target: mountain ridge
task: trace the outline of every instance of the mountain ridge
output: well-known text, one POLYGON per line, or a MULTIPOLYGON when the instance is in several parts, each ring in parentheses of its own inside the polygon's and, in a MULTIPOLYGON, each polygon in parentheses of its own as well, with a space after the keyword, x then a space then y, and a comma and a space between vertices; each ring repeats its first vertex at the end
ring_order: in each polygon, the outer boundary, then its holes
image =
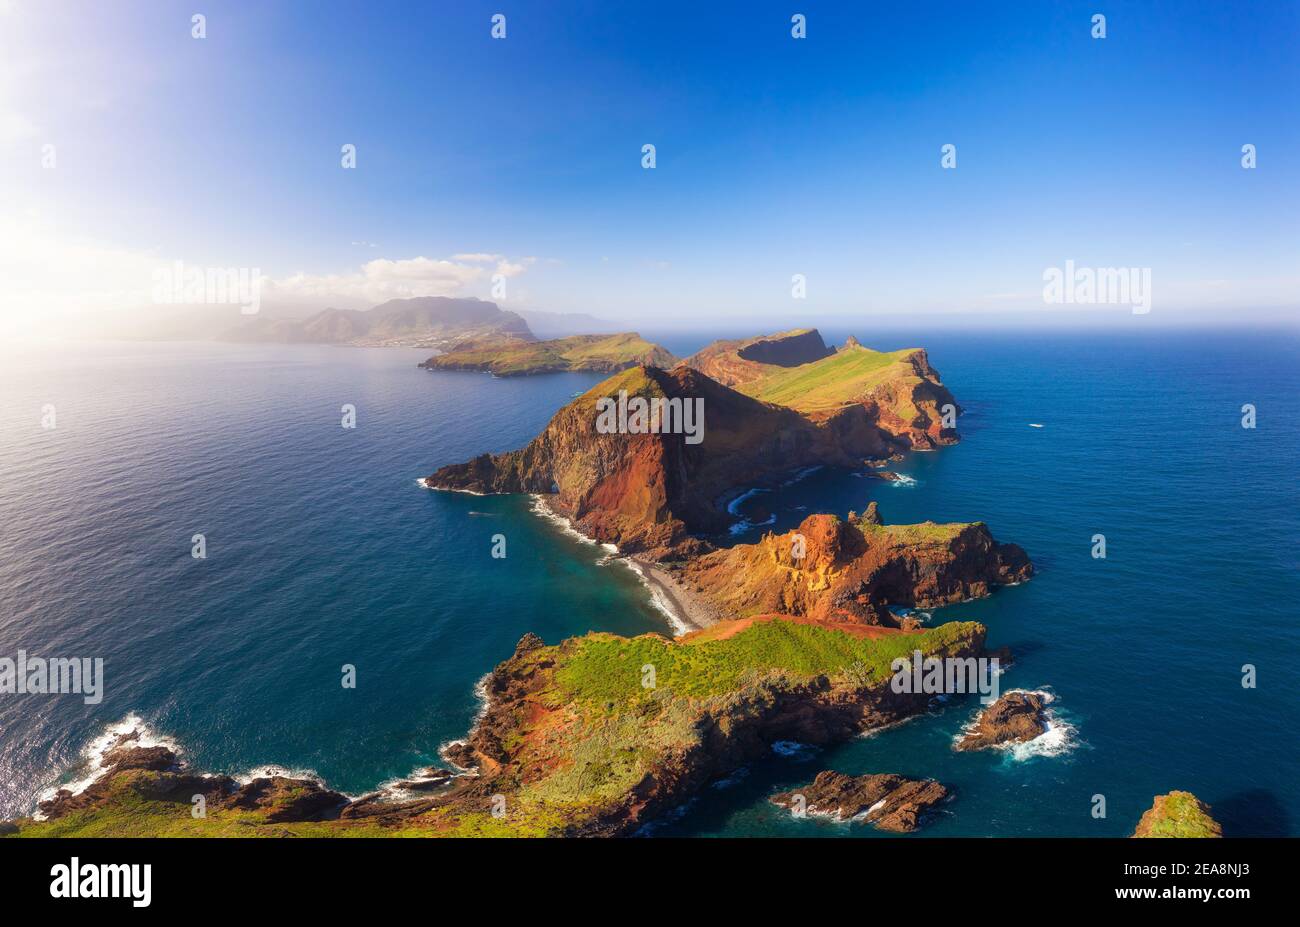
POLYGON ((254 317, 225 333, 221 340, 245 343, 252 342, 311 343, 365 346, 386 346, 390 345, 440 347, 453 346, 464 340, 492 337, 509 338, 530 342, 536 340, 524 319, 515 313, 500 309, 496 303, 477 299, 433 296, 391 299, 365 310, 327 308, 302 319, 275 319, 267 317, 254 317))

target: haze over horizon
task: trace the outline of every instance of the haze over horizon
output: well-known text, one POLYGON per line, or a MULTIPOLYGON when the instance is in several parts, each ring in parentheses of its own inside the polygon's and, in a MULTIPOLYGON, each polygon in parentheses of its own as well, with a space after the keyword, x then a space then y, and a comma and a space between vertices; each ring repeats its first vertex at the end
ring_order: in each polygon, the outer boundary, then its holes
POLYGON ((585 313, 624 327, 694 330, 852 325, 1212 325, 1295 323, 1300 297, 1296 6, 1261 5, 1248 16, 1217 2, 1113 4, 1103 39, 1091 36, 1094 5, 1011 3, 983 10, 955 2, 844 13, 807 8, 807 38, 791 37, 791 4, 669 5, 608 15, 466 2, 451 10, 396 2, 381 22, 333 0, 317 4, 207 5, 200 39, 189 7, 168 2, 119 7, 0 2, 0 334, 75 334, 130 313, 153 314, 156 272, 174 266, 256 269, 263 276, 262 307, 269 315, 372 306, 394 297, 437 295, 488 298, 507 310, 585 313), (1134 317, 1126 307, 1045 304, 1044 272, 1070 262, 1083 267, 1149 269, 1151 312, 1134 317), (506 14, 506 38, 491 37, 495 13, 506 14), (1254 145, 1258 166, 1243 169, 1243 145, 1254 145), (956 168, 942 167, 943 145, 955 145, 956 168), (655 145, 655 168, 643 168, 645 144, 655 145), (355 146, 355 168, 343 167, 344 145, 355 146), (793 298, 793 276, 802 275, 806 298, 793 298))

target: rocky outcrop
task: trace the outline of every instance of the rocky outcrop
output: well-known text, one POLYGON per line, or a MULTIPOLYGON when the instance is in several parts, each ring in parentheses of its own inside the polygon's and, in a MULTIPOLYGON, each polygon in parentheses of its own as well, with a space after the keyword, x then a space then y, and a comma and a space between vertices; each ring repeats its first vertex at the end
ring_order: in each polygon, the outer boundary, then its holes
POLYGON ((395 791, 416 792, 432 792, 441 790, 453 785, 458 774, 454 771, 438 767, 427 767, 418 771, 412 778, 401 780, 395 783, 393 787, 395 791))
POLYGON ((879 459, 895 456, 902 449, 928 450, 958 441, 954 418, 962 411, 921 348, 887 352, 870 350, 851 337, 839 349, 828 348, 815 328, 741 341, 716 341, 683 362, 721 382, 756 398, 789 406, 835 429, 855 430, 863 427, 855 409, 865 413, 865 419, 891 439, 892 445, 879 459), (847 416, 847 421, 835 425, 833 420, 847 416))
POLYGON ((972 726, 955 745, 955 749, 965 751, 997 748, 1005 744, 1023 743, 1033 740, 1047 730, 1047 699, 1040 693, 1013 690, 1007 692, 982 711, 972 726))
POLYGON ((333 819, 348 801, 345 796, 325 788, 318 781, 274 775, 256 778, 243 783, 229 776, 197 774, 191 771, 172 749, 162 746, 137 747, 138 732, 130 732, 111 743, 98 760, 97 777, 80 793, 62 789, 38 804, 38 811, 46 819, 55 820, 75 812, 113 806, 127 793, 137 800, 181 802, 190 805, 195 796, 203 796, 207 810, 241 810, 262 812, 268 822, 314 821, 333 819))
POLYGON ((1173 791, 1164 795, 1156 796, 1152 808, 1143 814, 1133 835, 1134 838, 1217 838, 1222 837, 1222 828, 1212 816, 1210 806, 1201 801, 1194 794, 1184 791, 1173 791))
POLYGON ((787 332, 741 340, 715 341, 686 360, 685 364, 698 370, 720 383, 738 389, 765 376, 771 367, 794 367, 814 362, 834 354, 835 350, 826 345, 817 329, 799 329, 787 332))
POLYGON ((345 796, 325 788, 313 780, 277 776, 257 777, 241 785, 219 803, 219 807, 225 807, 264 812, 267 822, 311 821, 324 820, 335 816, 349 801, 345 796))
POLYGON ((874 411, 877 422, 886 431, 906 438, 911 448, 917 450, 930 450, 957 442, 958 436, 954 425, 946 425, 946 409, 951 408, 954 417, 962 411, 951 393, 942 383, 937 372, 930 364, 925 349, 916 349, 904 353, 892 374, 864 391, 859 401, 874 411))
POLYGON ((1026 581, 1034 570, 1024 551, 1015 544, 996 542, 984 523, 952 524, 884 525, 874 501, 863 516, 845 519, 825 514, 810 515, 792 532, 766 535, 757 543, 708 552, 688 562, 671 565, 670 575, 681 585, 708 600, 717 611, 734 618, 767 613, 807 616, 820 620, 875 625, 898 626, 888 606, 934 607, 988 595, 994 586, 1026 581))
POLYGON ((893 774, 850 776, 829 769, 818 774, 813 782, 799 788, 772 796, 770 800, 778 806, 790 809, 797 815, 827 816, 838 821, 868 822, 883 830, 897 832, 911 832, 917 830, 927 810, 948 798, 948 789, 935 780, 912 780, 893 774))

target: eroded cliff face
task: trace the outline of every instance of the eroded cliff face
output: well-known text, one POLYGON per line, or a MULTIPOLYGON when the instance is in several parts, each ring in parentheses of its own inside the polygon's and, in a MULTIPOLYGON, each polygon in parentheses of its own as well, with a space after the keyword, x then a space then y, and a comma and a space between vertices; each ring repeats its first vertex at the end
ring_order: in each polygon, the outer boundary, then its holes
POLYGON ((738 389, 765 376, 772 367, 794 367, 820 360, 834 354, 834 349, 827 346, 817 329, 803 329, 750 339, 715 341, 686 360, 684 364, 702 372, 719 383, 738 389))
POLYGON ((722 383, 758 399, 784 404, 822 423, 848 415, 855 425, 864 419, 897 443, 892 452, 910 449, 927 450, 959 440, 955 425, 961 410, 921 348, 882 353, 867 348, 851 337, 838 349, 827 347, 816 328, 739 341, 716 341, 683 362, 722 383))
MULTIPOLYGON (((931 366, 923 348, 905 353, 893 375, 863 393, 859 402, 872 413, 873 420, 884 430, 907 441, 912 450, 932 450, 940 446, 958 443, 959 437, 955 427, 956 417, 962 411, 952 394, 942 383, 937 372, 931 366), (953 423, 945 426, 945 410, 951 408, 947 418, 953 423)), ((851 350, 856 343, 850 339, 843 350, 851 350)))
POLYGON ((798 468, 821 464, 852 467, 890 452, 895 445, 858 410, 832 422, 815 422, 791 409, 753 399, 720 384, 692 368, 679 366, 669 371, 641 366, 619 373, 561 409, 538 437, 520 451, 479 457, 464 464, 443 467, 425 480, 430 488, 492 493, 543 493, 554 511, 573 520, 578 530, 591 537, 652 558, 689 556, 706 548, 690 535, 720 531, 730 520, 717 504, 727 491, 772 480, 798 468), (688 443, 686 434, 602 434, 597 427, 599 398, 616 399, 624 390, 629 396, 703 402, 704 429, 700 443, 688 443))
POLYGON ((950 423, 959 410, 921 349, 876 353, 850 340, 837 351, 827 347, 815 328, 742 341, 717 342, 671 370, 642 365, 620 372, 561 409, 538 437, 523 449, 441 468, 424 481, 429 488, 491 493, 532 493, 544 495, 553 509, 589 536, 652 559, 691 557, 708 548, 693 536, 718 532, 729 522, 718 501, 733 490, 776 481, 781 475, 815 464, 854 468, 888 459, 911 449, 929 449, 958 439, 950 423), (600 433, 597 400, 622 394, 636 397, 703 403, 704 431, 700 443, 689 442, 685 434, 600 433))
POLYGON ((826 513, 809 516, 795 531, 767 535, 759 542, 709 552, 673 568, 673 576, 731 618, 775 612, 824 620, 890 626, 898 624, 887 605, 933 607, 988 595, 994 586, 1023 581, 1032 575, 1032 566, 1021 547, 997 542, 983 523, 957 524, 882 525, 874 503, 868 514, 848 521, 826 513))

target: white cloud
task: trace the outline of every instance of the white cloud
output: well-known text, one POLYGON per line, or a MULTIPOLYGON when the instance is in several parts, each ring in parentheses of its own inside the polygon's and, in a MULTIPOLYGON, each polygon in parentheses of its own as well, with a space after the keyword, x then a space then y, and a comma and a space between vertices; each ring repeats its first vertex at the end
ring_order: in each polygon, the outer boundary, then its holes
POLYGON ((526 257, 513 262, 503 258, 498 261, 496 269, 496 274, 508 278, 515 277, 521 275, 531 266, 536 262, 536 257, 526 257))
MULTIPOLYGON (((51 330, 108 313, 137 310, 151 305, 156 270, 170 267, 179 256, 150 249, 135 250, 62 233, 54 222, 34 209, 16 217, 0 218, 0 332, 51 330)), ((262 268, 262 304, 273 311, 278 307, 297 312, 335 306, 342 308, 366 308, 396 297, 486 295, 491 269, 482 263, 418 256, 404 259, 374 258, 352 271, 325 274, 297 273, 276 278, 262 268)), ((512 261, 501 257, 496 272, 513 277, 524 273, 534 260, 528 257, 512 261)), ((183 256, 186 266, 207 267, 192 256, 183 256)))
POLYGON ((265 286, 266 298, 271 301, 282 300, 298 305, 314 301, 336 305, 355 303, 371 305, 391 299, 421 296, 454 296, 460 294, 473 284, 486 281, 487 271, 481 264, 497 260, 496 273, 509 277, 522 275, 536 259, 524 258, 514 262, 496 255, 476 255, 458 254, 449 259, 434 259, 422 256, 401 260, 378 259, 367 262, 355 273, 317 275, 302 273, 270 280, 265 286))
POLYGON ((377 259, 364 263, 358 272, 325 275, 300 273, 270 280, 267 290, 268 298, 281 297, 297 301, 314 298, 341 300, 349 298, 375 303, 398 297, 454 295, 483 276, 483 269, 463 263, 420 256, 403 260, 377 259))

